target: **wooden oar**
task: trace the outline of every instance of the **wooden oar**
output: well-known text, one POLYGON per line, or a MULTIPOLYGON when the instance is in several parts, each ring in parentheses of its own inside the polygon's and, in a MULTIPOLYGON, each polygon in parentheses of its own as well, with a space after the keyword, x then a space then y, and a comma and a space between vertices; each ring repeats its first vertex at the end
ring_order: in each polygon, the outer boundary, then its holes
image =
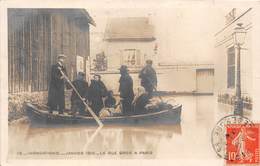
POLYGON ((58 68, 60 71, 62 75, 67 81, 73 89, 77 95, 84 104, 86 107, 86 108, 96 121, 97 122, 99 126, 103 126, 103 124, 93 111, 88 105, 85 101, 81 96, 77 90, 66 75, 64 73, 61 69, 62 68, 58 68))

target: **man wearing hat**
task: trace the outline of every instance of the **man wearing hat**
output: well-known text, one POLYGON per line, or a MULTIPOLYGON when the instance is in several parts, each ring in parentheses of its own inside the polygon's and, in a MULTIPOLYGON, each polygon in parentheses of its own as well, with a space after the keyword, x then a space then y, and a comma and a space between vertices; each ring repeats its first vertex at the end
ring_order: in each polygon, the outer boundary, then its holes
POLYGON ((151 96, 154 89, 156 89, 157 85, 157 77, 156 72, 152 66, 152 60, 147 60, 146 62, 146 66, 141 70, 139 74, 139 78, 141 79, 141 84, 145 89, 145 90, 149 95, 150 96, 151 96))
MULTIPOLYGON (((72 82, 73 85, 83 99, 83 100, 87 101, 88 97, 88 84, 85 80, 85 73, 83 72, 79 72, 76 79, 72 82)), ((78 114, 84 115, 86 114, 85 110, 85 106, 81 99, 80 99, 77 94, 73 89, 71 97, 71 112, 74 116, 78 111, 80 113, 78 114)), ((73 87, 69 86, 68 85, 68 89, 70 89, 73 87)))
POLYGON ((119 88, 120 95, 122 106, 123 115, 124 114, 129 114, 131 113, 132 105, 131 106, 134 97, 133 86, 133 81, 131 77, 128 72, 127 66, 123 65, 119 68, 121 76, 119 82, 120 83, 119 88))
POLYGON ((60 70, 67 75, 66 69, 64 65, 64 61, 66 57, 65 55, 61 54, 57 57, 57 63, 53 65, 52 66, 51 70, 51 74, 49 86, 48 95, 48 101, 47 105, 48 105, 50 109, 49 111, 51 114, 54 110, 58 110, 59 112, 59 114, 64 114, 63 113, 65 106, 65 98, 64 91, 65 85, 64 87, 65 82, 64 78, 61 73, 60 70))

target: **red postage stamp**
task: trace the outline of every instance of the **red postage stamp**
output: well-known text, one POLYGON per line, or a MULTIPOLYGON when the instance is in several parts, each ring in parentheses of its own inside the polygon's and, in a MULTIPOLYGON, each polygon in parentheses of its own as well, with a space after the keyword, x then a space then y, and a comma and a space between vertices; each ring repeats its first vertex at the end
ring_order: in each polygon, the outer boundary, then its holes
POLYGON ((259 163, 259 138, 260 124, 249 125, 239 124, 228 124, 226 130, 226 138, 227 144, 226 148, 227 156, 227 163, 230 164, 254 164, 259 163))

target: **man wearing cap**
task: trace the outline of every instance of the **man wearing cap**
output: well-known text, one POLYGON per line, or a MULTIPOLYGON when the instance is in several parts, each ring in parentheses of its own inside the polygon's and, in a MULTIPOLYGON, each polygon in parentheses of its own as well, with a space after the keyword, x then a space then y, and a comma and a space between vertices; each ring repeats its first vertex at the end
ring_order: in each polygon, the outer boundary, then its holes
POLYGON ((131 112, 132 107, 131 105, 134 97, 133 86, 133 81, 131 77, 128 72, 127 66, 123 65, 119 68, 121 76, 119 82, 120 83, 119 88, 120 95, 122 106, 122 110, 123 114, 130 114, 131 112))
POLYGON ((146 92, 151 96, 154 89, 156 89, 157 85, 157 77, 156 72, 152 66, 152 60, 147 60, 146 62, 146 66, 141 70, 139 74, 139 78, 141 79, 141 85, 144 87, 146 92))
POLYGON ((65 82, 64 78, 60 71, 60 70, 67 75, 66 69, 64 65, 64 60, 66 56, 62 54, 60 54, 57 59, 57 63, 53 65, 52 66, 51 70, 51 74, 49 86, 48 95, 48 101, 47 105, 48 105, 50 109, 49 111, 51 114, 54 110, 58 110, 59 112, 59 114, 63 114, 63 112, 65 108, 65 98, 64 91, 65 85, 64 87, 65 82))
MULTIPOLYGON (((88 84, 85 80, 85 73, 83 72, 79 72, 76 79, 72 82, 73 85, 77 91, 83 99, 85 101, 87 101, 88 97, 88 84)), ((75 91, 73 89, 71 97, 71 114, 76 115, 76 114, 78 111, 80 115, 86 115, 85 108, 86 108, 83 102, 79 97, 75 91)), ((69 86, 68 85, 68 89, 70 89, 73 87, 69 86)))

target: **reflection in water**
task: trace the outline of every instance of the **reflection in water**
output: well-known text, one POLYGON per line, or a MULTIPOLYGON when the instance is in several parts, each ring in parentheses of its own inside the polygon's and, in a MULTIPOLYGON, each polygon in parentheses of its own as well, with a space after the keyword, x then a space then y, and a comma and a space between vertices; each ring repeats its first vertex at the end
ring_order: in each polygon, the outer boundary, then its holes
POLYGON ((9 126, 9 158, 82 158, 86 159, 91 158, 170 158, 176 158, 180 159, 189 157, 198 159, 202 158, 213 159, 217 158, 215 153, 211 146, 211 131, 217 121, 222 117, 231 113, 229 107, 217 104, 214 96, 207 96, 195 97, 191 96, 187 97, 173 97, 176 101, 183 104, 182 117, 181 125, 157 125, 135 126, 106 125, 102 128, 98 128, 94 126, 80 125, 68 125, 64 126, 60 125, 32 126, 27 123, 21 124, 16 124, 9 126), (58 155, 48 154, 32 154, 32 152, 58 152, 58 155), (84 154, 77 154, 84 151, 84 154))
POLYGON ((92 142, 96 137, 99 133, 100 131, 103 127, 103 125, 101 126, 99 126, 87 141, 87 142, 84 146, 83 151, 86 151, 89 145, 89 144, 93 143, 92 142))
MULTIPOLYGON (((10 131, 9 135, 18 135, 19 137, 10 138, 10 154, 15 155, 15 152, 22 152, 26 154, 34 151, 49 152, 58 152, 62 153, 77 152, 97 153, 104 152, 115 152, 119 154, 111 156, 112 155, 101 156, 102 157, 110 157, 130 158, 137 157, 154 158, 156 155, 156 150, 161 139, 166 139, 170 140, 174 134, 181 134, 181 125, 171 126, 173 127, 165 126, 149 126, 145 127, 125 126, 121 127, 113 126, 107 126, 100 128, 90 127, 82 125, 64 126, 31 126, 27 124, 20 124, 16 126, 10 126, 10 131), (149 150, 153 154, 145 155, 141 155, 128 154, 135 152, 148 152, 149 150), (128 153, 127 155, 120 155, 119 152, 128 153)), ((38 157, 43 158, 49 156, 43 155, 29 156, 32 157, 38 157)), ((96 157, 101 157, 98 155, 88 155, 87 158, 96 157)), ((59 156, 50 156, 52 157, 64 157, 64 155, 59 156)), ((28 155, 23 155, 19 157, 28 157, 28 155)))

